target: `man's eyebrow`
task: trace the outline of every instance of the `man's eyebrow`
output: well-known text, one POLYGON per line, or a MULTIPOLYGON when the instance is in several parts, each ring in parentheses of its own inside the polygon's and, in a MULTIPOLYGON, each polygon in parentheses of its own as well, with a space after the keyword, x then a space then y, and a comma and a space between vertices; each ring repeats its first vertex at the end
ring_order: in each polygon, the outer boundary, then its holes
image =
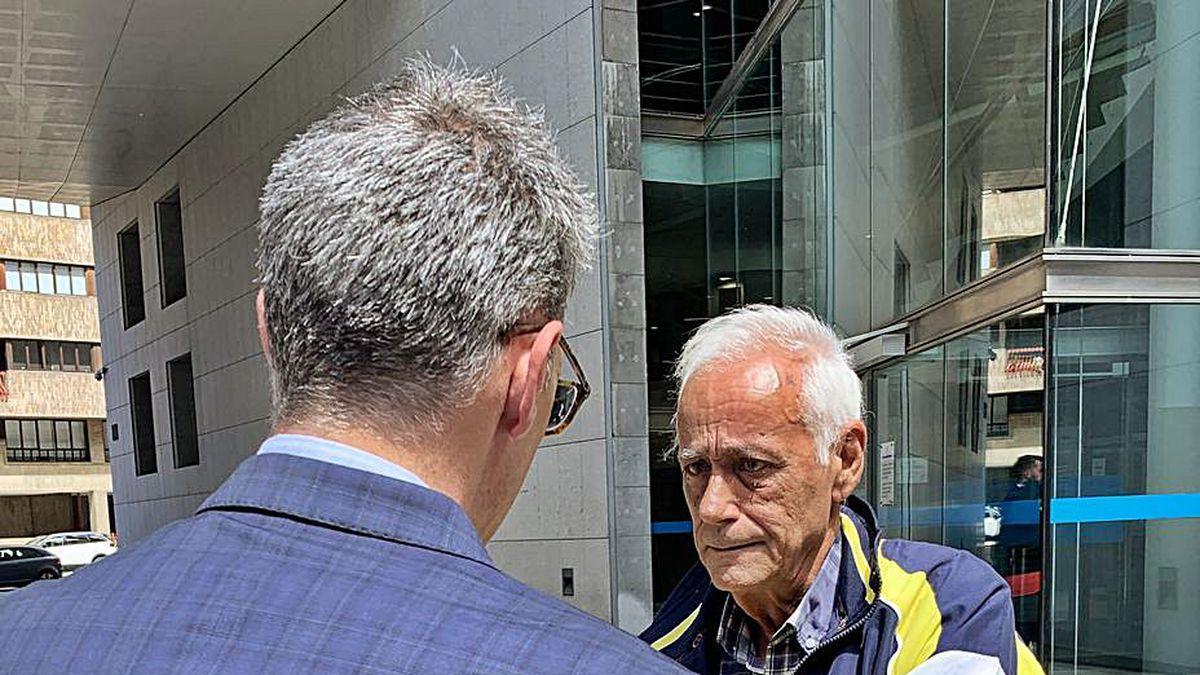
POLYGON ((678 460, 682 463, 688 462, 703 458, 706 454, 704 451, 692 448, 680 447, 677 451, 678 460))

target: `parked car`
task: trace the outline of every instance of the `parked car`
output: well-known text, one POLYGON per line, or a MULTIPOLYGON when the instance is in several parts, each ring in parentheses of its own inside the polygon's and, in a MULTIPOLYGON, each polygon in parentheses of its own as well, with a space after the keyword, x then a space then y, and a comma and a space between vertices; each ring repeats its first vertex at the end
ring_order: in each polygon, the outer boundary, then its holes
POLYGON ((116 552, 117 548, 109 538, 102 534, 94 532, 67 532, 44 535, 29 541, 27 545, 46 549, 60 559, 64 570, 71 571, 84 565, 89 564, 116 552))
POLYGON ((59 578, 62 573, 60 560, 53 554, 44 549, 31 546, 9 546, 0 548, 0 588, 23 586, 38 580, 59 578))

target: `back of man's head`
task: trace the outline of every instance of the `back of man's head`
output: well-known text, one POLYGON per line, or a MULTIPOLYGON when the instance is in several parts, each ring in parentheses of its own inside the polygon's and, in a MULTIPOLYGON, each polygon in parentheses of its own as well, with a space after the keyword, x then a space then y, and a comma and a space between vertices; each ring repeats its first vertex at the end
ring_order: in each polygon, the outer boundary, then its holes
POLYGON ((541 114, 516 102, 494 76, 437 66, 422 58, 410 61, 395 79, 353 99, 313 125, 287 145, 273 167, 261 197, 259 266, 268 336, 277 422, 369 425, 389 430, 440 425, 447 413, 470 402, 515 326, 561 318, 578 268, 589 261, 596 225, 592 200, 556 147, 541 114))

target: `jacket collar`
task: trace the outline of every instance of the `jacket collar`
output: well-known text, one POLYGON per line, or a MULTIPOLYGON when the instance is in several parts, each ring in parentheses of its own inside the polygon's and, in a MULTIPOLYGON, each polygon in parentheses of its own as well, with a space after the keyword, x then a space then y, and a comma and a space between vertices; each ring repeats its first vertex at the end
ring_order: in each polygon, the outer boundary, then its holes
POLYGON ((492 566, 492 562, 469 519, 457 503, 436 491, 387 477, 320 461, 282 454, 254 455, 241 464, 231 477, 201 505, 197 512, 250 510, 276 514, 370 537, 432 549, 477 561, 492 566))

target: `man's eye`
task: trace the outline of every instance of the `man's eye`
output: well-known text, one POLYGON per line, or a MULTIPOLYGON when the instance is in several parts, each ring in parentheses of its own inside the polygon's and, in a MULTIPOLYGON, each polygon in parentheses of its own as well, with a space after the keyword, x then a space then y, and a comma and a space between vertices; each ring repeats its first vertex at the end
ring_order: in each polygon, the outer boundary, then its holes
POLYGON ((757 474, 765 471, 768 467, 767 462, 756 459, 744 459, 739 461, 739 472, 746 474, 757 474))
POLYGON ((686 464, 683 466, 683 470, 687 475, 694 476, 698 476, 709 472, 710 468, 710 463, 706 460, 697 460, 686 464))

